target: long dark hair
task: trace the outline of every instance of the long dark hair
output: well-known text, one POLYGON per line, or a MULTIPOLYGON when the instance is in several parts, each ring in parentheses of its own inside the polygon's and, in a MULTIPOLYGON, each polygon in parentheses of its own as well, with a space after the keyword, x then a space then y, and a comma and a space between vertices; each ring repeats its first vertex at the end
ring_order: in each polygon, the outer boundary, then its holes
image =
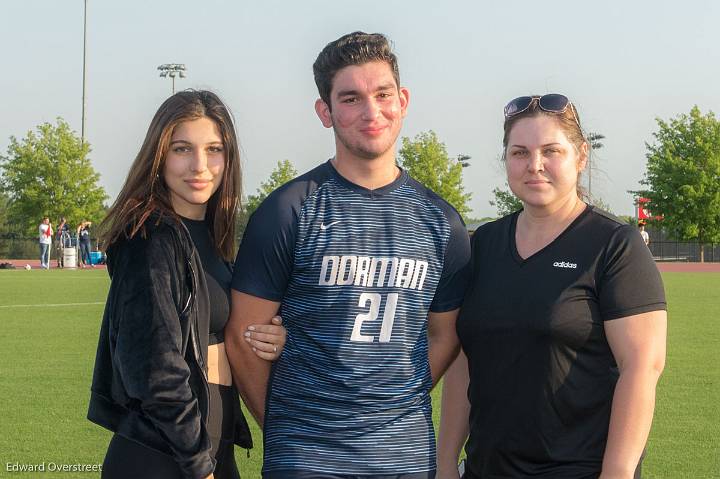
POLYGON ((214 93, 202 90, 186 90, 169 97, 160 107, 151 121, 144 141, 131 167, 123 188, 100 226, 103 248, 107 249, 121 238, 131 238, 138 234, 145 235, 145 224, 154 212, 160 217, 169 216, 179 222, 181 218, 174 212, 170 198, 170 192, 162 176, 164 164, 174 130, 181 123, 206 117, 214 121, 220 131, 226 157, 223 175, 219 188, 209 199, 206 214, 206 221, 211 225, 210 232, 216 251, 227 260, 232 260, 235 247, 235 220, 241 194, 241 171, 239 159, 239 149, 232 116, 229 110, 214 93))

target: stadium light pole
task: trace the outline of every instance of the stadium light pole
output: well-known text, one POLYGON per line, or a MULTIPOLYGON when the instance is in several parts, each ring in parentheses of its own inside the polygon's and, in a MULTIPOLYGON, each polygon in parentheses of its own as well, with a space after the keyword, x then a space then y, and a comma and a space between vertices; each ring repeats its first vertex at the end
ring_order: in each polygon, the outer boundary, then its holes
POLYGON ((85 114, 86 106, 86 60, 87 38, 87 0, 84 0, 83 30, 83 55, 82 76, 83 74, 82 83, 82 102, 81 125, 81 140, 84 145, 85 139, 85 124, 86 118, 85 114))
MULTIPOLYGON (((587 139, 590 144, 591 150, 596 150, 601 148, 605 145, 600 141, 606 138, 603 134, 591 132, 587 134, 587 139)), ((587 171, 588 169, 588 194, 592 201, 592 154, 588 158, 587 171)))
POLYGON ((172 80, 172 94, 176 93, 175 92, 175 77, 184 78, 186 77, 186 66, 183 64, 172 63, 170 64, 162 64, 157 68, 160 72, 159 76, 163 78, 170 77, 172 80))

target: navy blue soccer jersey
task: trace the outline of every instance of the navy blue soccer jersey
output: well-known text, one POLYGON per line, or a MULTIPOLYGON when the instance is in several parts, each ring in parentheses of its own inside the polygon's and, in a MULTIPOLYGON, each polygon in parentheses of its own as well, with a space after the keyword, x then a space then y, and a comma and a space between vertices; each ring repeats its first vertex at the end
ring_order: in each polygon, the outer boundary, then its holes
POLYGON ((399 178, 387 186, 371 191, 347 181, 327 162, 273 192, 250 218, 236 261, 232 288, 257 297, 281 302, 280 314, 289 333, 284 351, 273 367, 268 393, 264 435, 264 471, 299 470, 371 476, 435 470, 435 445, 429 392, 432 385, 428 358, 427 313, 451 311, 461 306, 468 280, 469 238, 460 216, 450 205, 402 171, 399 178))

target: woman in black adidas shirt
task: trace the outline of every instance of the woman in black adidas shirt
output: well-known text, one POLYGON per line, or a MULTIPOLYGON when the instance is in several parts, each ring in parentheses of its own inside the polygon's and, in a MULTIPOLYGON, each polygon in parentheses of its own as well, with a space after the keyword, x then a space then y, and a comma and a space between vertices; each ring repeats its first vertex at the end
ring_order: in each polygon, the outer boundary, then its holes
POLYGON ((652 422, 656 384, 665 363, 666 309, 663 286, 655 264, 636 229, 585 203, 578 191, 579 176, 586 165, 589 151, 574 106, 562 95, 553 94, 540 97, 521 97, 510 102, 505 109, 504 159, 510 188, 523 203, 523 210, 478 228, 473 237, 473 279, 456 326, 464 353, 446 374, 438 452, 438 479, 458 478, 457 457, 468 433, 465 479, 522 477, 627 479, 639 476, 639 465, 652 422))

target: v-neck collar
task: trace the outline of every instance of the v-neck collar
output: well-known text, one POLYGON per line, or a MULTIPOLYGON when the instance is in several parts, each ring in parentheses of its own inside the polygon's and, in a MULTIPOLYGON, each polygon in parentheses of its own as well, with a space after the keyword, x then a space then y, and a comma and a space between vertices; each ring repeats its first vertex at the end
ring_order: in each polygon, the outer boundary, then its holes
POLYGON ((522 210, 515 212, 510 220, 509 233, 509 250, 514 261, 521 267, 538 257, 542 256, 548 249, 562 239, 567 234, 574 229, 579 222, 595 208, 591 205, 587 204, 585 209, 555 238, 549 243, 539 250, 523 260, 518 251, 515 237, 518 218, 522 210))
POLYGON ((399 176, 389 183, 374 189, 369 189, 352 182, 340 174, 332 163, 332 158, 326 162, 326 164, 338 182, 347 188, 360 194, 371 198, 381 196, 388 195, 405 184, 408 179, 408 174, 406 170, 397 165, 400 171, 399 176))

